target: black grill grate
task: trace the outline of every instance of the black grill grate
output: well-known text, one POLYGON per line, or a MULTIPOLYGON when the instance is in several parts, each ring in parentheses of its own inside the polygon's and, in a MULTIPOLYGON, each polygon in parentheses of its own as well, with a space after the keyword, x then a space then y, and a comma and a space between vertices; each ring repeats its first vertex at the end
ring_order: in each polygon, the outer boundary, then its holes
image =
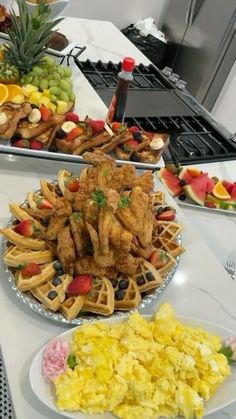
MULTIPOLYGON (((112 88, 116 87, 117 83, 117 77, 119 72, 121 68, 121 63, 116 64, 110 61, 108 63, 104 63, 100 61, 94 63, 89 60, 77 63, 78 67, 83 73, 90 83, 94 88, 112 88)), ((172 89, 172 85, 166 81, 159 70, 152 65, 147 66, 140 64, 135 67, 135 69, 133 73, 134 79, 130 84, 131 89, 153 89, 161 90, 172 89)))

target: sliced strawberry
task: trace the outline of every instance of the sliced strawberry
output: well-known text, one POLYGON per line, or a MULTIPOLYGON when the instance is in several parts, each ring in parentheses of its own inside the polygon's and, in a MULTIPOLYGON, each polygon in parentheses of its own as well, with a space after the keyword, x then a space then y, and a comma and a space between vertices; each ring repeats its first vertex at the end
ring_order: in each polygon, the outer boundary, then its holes
POLYGON ((52 111, 48 108, 46 106, 42 106, 41 108, 40 106, 41 120, 44 122, 48 121, 48 120, 51 116, 52 115, 52 111))
POLYGON ((78 137, 82 134, 83 134, 83 129, 80 127, 76 127, 74 128, 67 134, 66 139, 67 142, 73 141, 74 139, 78 137))
POLYGON ((39 141, 35 140, 31 140, 30 144, 30 148, 34 150, 41 150, 43 148, 43 144, 39 141))
POLYGON ((131 126, 130 128, 129 126, 129 131, 133 134, 134 134, 140 131, 139 127, 137 126, 131 126))
POLYGON ((39 198, 36 202, 37 208, 41 210, 42 209, 52 209, 53 207, 51 203, 47 200, 44 198, 39 198))
POLYGON ((119 131, 122 125, 120 122, 114 122, 111 124, 112 130, 114 133, 119 133, 119 131))
POLYGON ((71 178, 66 184, 66 188, 71 192, 77 192, 79 190, 80 184, 79 180, 75 178, 71 178))
POLYGON ((21 222, 14 227, 14 231, 19 234, 26 237, 30 237, 33 235, 34 231, 34 222, 31 220, 25 220, 21 222))
POLYGON ((29 142, 29 141, 24 139, 20 139, 16 141, 13 142, 15 143, 11 144, 15 147, 22 148, 29 148, 30 143, 29 142))
POLYGON ((90 124, 92 128, 94 133, 99 133, 104 130, 105 124, 106 123, 102 120, 92 120, 92 118, 89 122, 89 124, 90 124))
POLYGON ((86 295, 90 292, 93 287, 93 283, 92 279, 90 275, 83 274, 76 277, 75 277, 69 285, 67 290, 68 294, 73 295, 86 295))
POLYGON ((229 194, 231 194, 234 184, 233 183, 226 180, 223 180, 223 185, 229 194))
POLYGON ((68 112, 65 117, 66 121, 70 121, 76 123, 80 122, 79 121, 79 116, 73 112, 68 112))
POLYGON ((158 269, 164 266, 168 263, 169 259, 169 258, 166 252, 163 251, 158 249, 154 249, 149 259, 149 261, 154 267, 158 269))
POLYGON ((31 277, 37 275, 39 275, 41 272, 42 271, 40 266, 38 264, 34 263, 29 263, 31 264, 28 264, 24 267, 22 268, 21 272, 23 277, 31 277))
POLYGON ((136 149, 138 145, 138 141, 133 140, 129 140, 124 143, 124 149, 127 151, 131 151, 129 152, 136 150, 136 149))
POLYGON ((166 221, 173 221, 175 218, 175 212, 171 210, 166 210, 168 211, 163 211, 162 213, 157 215, 156 218, 157 220, 166 221))
POLYGON ((216 208, 217 207, 215 203, 213 202, 205 202, 205 206, 209 208, 216 208))

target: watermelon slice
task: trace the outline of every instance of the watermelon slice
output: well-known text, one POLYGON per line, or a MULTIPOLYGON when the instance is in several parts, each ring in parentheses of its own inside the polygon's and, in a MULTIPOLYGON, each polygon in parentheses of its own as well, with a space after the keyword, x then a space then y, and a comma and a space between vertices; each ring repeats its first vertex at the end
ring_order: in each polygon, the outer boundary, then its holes
POLYGON ((223 180, 222 183, 225 188, 230 195, 231 193, 234 185, 233 183, 226 180, 223 180))
POLYGON ((207 187, 207 193, 211 193, 215 185, 214 181, 210 178, 208 178, 207 187))
POLYGON ((187 184, 191 183, 191 182, 193 179, 193 177, 189 174, 187 169, 185 168, 181 168, 181 169, 178 175, 178 178, 182 180, 185 180, 187 184))
POLYGON ((232 201, 236 201, 236 183, 234 183, 230 194, 231 195, 231 199, 232 201))
POLYGON ((208 173, 204 173, 197 177, 192 180, 191 184, 184 186, 184 191, 188 197, 198 204, 202 206, 204 206, 207 188, 208 177, 208 173))
POLYGON ((172 196, 177 196, 182 193, 182 188, 179 183, 179 179, 172 173, 166 169, 165 168, 161 168, 157 173, 161 181, 165 187, 172 196))

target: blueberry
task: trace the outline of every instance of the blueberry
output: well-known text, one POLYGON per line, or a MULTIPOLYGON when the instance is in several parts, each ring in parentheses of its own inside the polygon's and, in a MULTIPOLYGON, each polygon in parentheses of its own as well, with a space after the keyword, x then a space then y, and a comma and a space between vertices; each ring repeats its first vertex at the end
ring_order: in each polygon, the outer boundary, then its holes
POLYGON ((121 300, 123 299, 125 295, 125 291, 123 290, 117 290, 115 293, 115 299, 117 300, 121 300))
POLYGON ((119 281, 119 289, 127 289, 129 285, 129 281, 127 279, 123 279, 119 281))
POLYGON ((158 215, 162 214, 165 210, 163 207, 159 207, 157 210, 157 215, 158 215))
POLYGON ((59 139, 64 139, 66 136, 66 134, 64 130, 60 129, 56 132, 56 138, 59 139))
POLYGON ((111 283, 114 289, 117 285, 118 281, 115 279, 111 279, 111 283))
POLYGON ((171 211, 174 209, 168 206, 166 206, 164 209, 164 211, 171 211))
POLYGON ((38 108, 38 106, 34 104, 31 104, 31 108, 34 109, 38 108))
POLYGON ((62 269, 62 266, 60 262, 59 261, 55 261, 53 267, 54 265, 55 270, 57 271, 62 269))
POLYGON ((184 201, 186 198, 187 197, 183 194, 182 194, 179 196, 179 200, 184 201))
POLYGON ((50 300, 54 300, 57 296, 57 292, 55 291, 51 291, 48 293, 48 297, 50 300))
POLYGON ((49 224, 49 220, 47 218, 43 218, 41 221, 41 224, 45 227, 47 227, 49 224))
POLYGON ((56 286, 60 285, 62 282, 61 278, 58 276, 54 278, 52 282, 53 285, 56 286))
POLYGON ((145 284, 145 277, 144 279, 143 275, 142 275, 138 277, 137 280, 137 285, 141 286, 145 284))
POLYGON ((62 197, 63 195, 63 194, 59 187, 57 187, 55 191, 58 196, 62 197))
POLYGON ((149 271, 146 275, 147 280, 150 281, 154 281, 155 279, 154 275, 150 272, 149 271))
POLYGON ((182 186, 184 186, 188 183, 185 181, 187 180, 181 179, 179 183, 181 187, 182 186))
POLYGON ((49 151, 52 152, 57 152, 57 147, 55 145, 52 145, 49 147, 49 151))
POLYGON ((139 132, 137 132, 133 134, 133 136, 134 140, 139 141, 143 140, 142 139, 142 134, 139 132))
POLYGON ((140 161, 139 157, 135 154, 132 153, 130 157, 130 160, 136 162, 140 162, 140 161))
POLYGON ((63 275, 64 271, 63 273, 62 267, 61 269, 57 269, 56 272, 56 273, 58 276, 63 275))

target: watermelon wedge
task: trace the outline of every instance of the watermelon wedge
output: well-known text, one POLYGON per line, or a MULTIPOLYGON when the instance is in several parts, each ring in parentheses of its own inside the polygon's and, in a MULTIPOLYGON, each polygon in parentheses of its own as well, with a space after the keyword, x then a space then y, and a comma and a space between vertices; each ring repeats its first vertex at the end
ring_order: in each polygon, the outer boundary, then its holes
POLYGON ((223 180, 222 183, 225 188, 230 195, 231 195, 234 185, 233 183, 226 180, 223 180))
POLYGON ((207 187, 207 193, 211 193, 215 185, 214 181, 210 178, 208 178, 207 187))
POLYGON ((177 196, 182 193, 182 188, 179 183, 179 179, 172 173, 165 168, 161 168, 157 173, 161 181, 165 187, 172 196, 177 196))
POLYGON ((231 196, 231 200, 236 202, 236 183, 234 183, 230 194, 231 196))
POLYGON ((193 179, 193 177, 189 174, 187 169, 185 168, 181 168, 180 173, 179 171, 178 178, 181 180, 185 180, 187 184, 191 183, 191 182, 193 179))
POLYGON ((191 184, 184 186, 184 191, 187 196, 199 205, 204 206, 207 188, 208 177, 208 173, 205 173, 200 175, 192 180, 191 184))

